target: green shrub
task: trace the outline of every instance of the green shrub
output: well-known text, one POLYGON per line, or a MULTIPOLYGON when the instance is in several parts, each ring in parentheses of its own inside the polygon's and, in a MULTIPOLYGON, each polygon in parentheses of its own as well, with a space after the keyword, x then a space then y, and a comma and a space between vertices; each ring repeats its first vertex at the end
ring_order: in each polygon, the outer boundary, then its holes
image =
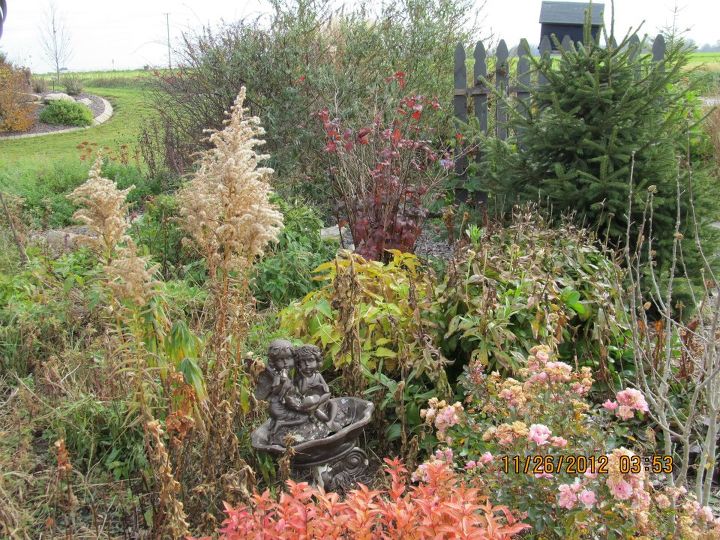
POLYGON ((155 79, 154 106, 160 118, 157 138, 163 143, 166 165, 171 170, 185 174, 192 164, 189 156, 203 148, 206 128, 220 129, 225 115, 237 93, 237 81, 242 80, 248 89, 248 102, 253 113, 261 113, 267 133, 267 151, 271 156, 269 164, 276 172, 275 190, 285 198, 300 197, 313 202, 325 218, 333 214, 333 202, 325 164, 321 158, 325 141, 315 115, 324 105, 351 123, 371 122, 378 90, 385 85, 384 78, 403 71, 408 92, 447 98, 442 107, 446 117, 434 127, 448 135, 452 123, 445 121, 451 110, 448 88, 452 88, 452 59, 457 42, 470 42, 475 28, 467 22, 473 8, 468 0, 418 0, 386 3, 372 16, 364 6, 337 14, 328 0, 308 1, 273 0, 272 21, 267 25, 247 20, 213 30, 208 29, 186 40, 183 45, 182 62, 177 69, 158 73, 155 79), (382 20, 384 24, 374 24, 370 20, 382 20))
POLYGON ((320 236, 322 222, 314 210, 306 206, 291 206, 276 199, 284 215, 284 227, 277 244, 270 249, 256 267, 256 274, 253 284, 253 293, 262 307, 272 304, 278 307, 284 307, 292 301, 302 297, 319 286, 312 273, 317 266, 334 257, 338 245, 334 242, 324 242, 320 236))
POLYGON ((385 431, 385 443, 401 438, 404 442, 421 427, 420 407, 432 396, 449 397, 451 393, 444 370, 444 360, 433 343, 431 323, 423 317, 431 312, 434 299, 433 276, 414 255, 393 250, 390 262, 367 261, 356 254, 341 253, 336 259, 321 265, 315 270, 323 285, 300 300, 293 303, 280 313, 280 327, 290 336, 319 346, 324 354, 326 368, 333 366, 339 374, 340 390, 356 395, 363 391, 378 405, 377 428, 385 431))
POLYGON ((50 124, 59 125, 77 126, 82 127, 91 125, 93 121, 93 115, 89 108, 80 103, 63 100, 56 100, 49 103, 42 111, 40 115, 40 121, 50 124))
POLYGON ((597 247, 588 233, 569 224, 560 224, 553 228, 532 208, 521 212, 517 211, 508 227, 486 230, 470 227, 471 241, 448 267, 448 273, 437 289, 436 321, 443 334, 441 340, 443 353, 455 362, 451 368, 456 376, 471 360, 477 360, 491 371, 496 369, 510 376, 524 366, 524 359, 538 340, 555 346, 560 360, 592 367, 599 381, 611 383, 633 367, 626 315, 620 302, 621 291, 616 287, 622 278, 619 266, 597 247))

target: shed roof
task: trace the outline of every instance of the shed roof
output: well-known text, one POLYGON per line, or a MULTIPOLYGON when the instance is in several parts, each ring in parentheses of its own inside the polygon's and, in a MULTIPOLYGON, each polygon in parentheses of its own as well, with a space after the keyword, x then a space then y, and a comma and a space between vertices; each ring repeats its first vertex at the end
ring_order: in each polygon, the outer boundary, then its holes
POLYGON ((542 1, 539 23, 570 24, 584 24, 585 16, 585 10, 592 6, 591 24, 594 26, 603 24, 603 18, 604 4, 570 2, 542 1))

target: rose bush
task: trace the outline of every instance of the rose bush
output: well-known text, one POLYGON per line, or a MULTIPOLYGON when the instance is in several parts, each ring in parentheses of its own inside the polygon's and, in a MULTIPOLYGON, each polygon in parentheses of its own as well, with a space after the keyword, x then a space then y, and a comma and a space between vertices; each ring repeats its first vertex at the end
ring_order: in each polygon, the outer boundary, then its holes
POLYGON ((441 462, 465 471, 479 489, 501 504, 520 511, 538 537, 587 538, 597 537, 622 538, 634 537, 659 538, 679 532, 683 538, 715 538, 720 532, 720 519, 715 518, 710 509, 702 508, 681 489, 672 487, 666 474, 658 474, 652 480, 642 467, 640 457, 627 447, 611 448, 612 434, 618 423, 637 415, 641 417, 649 409, 641 392, 628 388, 618 393, 615 401, 608 400, 602 408, 592 408, 586 397, 594 381, 589 366, 577 370, 568 364, 554 359, 548 346, 533 347, 525 367, 518 370, 518 378, 502 378, 498 372, 487 373, 480 362, 471 363, 462 380, 467 392, 465 405, 432 400, 421 413, 427 424, 433 427, 438 441, 447 446, 418 468, 414 477, 423 479, 428 467, 441 462))

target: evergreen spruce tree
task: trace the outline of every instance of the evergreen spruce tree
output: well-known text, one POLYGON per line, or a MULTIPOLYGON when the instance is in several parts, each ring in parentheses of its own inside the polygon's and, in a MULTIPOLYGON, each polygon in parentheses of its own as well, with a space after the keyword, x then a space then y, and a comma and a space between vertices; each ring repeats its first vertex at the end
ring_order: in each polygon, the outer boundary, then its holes
MULTIPOLYGON (((688 49, 680 42, 669 48, 662 61, 653 62, 644 42, 635 42, 627 36, 619 45, 610 36, 605 46, 592 39, 587 25, 584 42, 560 48, 559 57, 534 58, 535 70, 547 80, 546 84, 533 89, 530 110, 520 111, 515 103, 514 125, 518 139, 505 145, 495 142, 488 145, 488 174, 493 177, 495 192, 515 200, 547 200, 555 214, 573 212, 585 225, 596 230, 601 239, 616 247, 625 246, 632 167, 633 200, 631 215, 631 239, 637 238, 648 198, 652 193, 652 227, 643 231, 646 239, 652 237, 654 264, 658 270, 667 269, 671 258, 677 208, 679 181, 681 218, 689 247, 692 237, 689 209, 691 140, 699 106, 684 78, 683 68, 688 60, 688 49)), ((696 210, 706 231, 716 208, 717 191, 708 195, 708 177, 697 170, 692 175, 696 210)), ((688 260, 689 271, 699 278, 702 262, 688 260)))

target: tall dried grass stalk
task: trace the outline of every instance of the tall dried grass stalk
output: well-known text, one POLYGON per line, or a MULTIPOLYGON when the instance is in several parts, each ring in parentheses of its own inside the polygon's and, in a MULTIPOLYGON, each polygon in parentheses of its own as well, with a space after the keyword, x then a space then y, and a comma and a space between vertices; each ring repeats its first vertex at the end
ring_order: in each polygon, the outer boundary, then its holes
POLYGON ((255 482, 253 471, 242 458, 237 433, 243 431, 250 389, 245 381, 249 378, 243 373, 242 348, 253 309, 249 286, 250 272, 255 261, 263 252, 269 242, 276 240, 282 226, 282 214, 270 204, 271 187, 268 180, 273 171, 258 164, 270 156, 257 153, 256 148, 265 142, 259 138, 265 133, 257 117, 247 117, 244 106, 245 91, 242 87, 222 131, 209 131, 213 147, 201 154, 197 173, 178 192, 181 225, 190 242, 206 260, 211 298, 209 318, 212 322, 212 338, 207 347, 208 369, 206 376, 209 397, 201 405, 205 431, 195 432, 185 440, 181 454, 184 465, 178 469, 185 485, 193 484, 185 500, 190 514, 200 519, 199 527, 209 530, 214 528, 214 513, 219 514, 224 500, 248 500, 255 482))
POLYGON ((75 203, 81 206, 73 215, 74 219, 87 225, 91 233, 81 237, 81 243, 88 245, 103 261, 105 274, 109 287, 117 301, 130 300, 138 306, 144 306, 152 295, 157 282, 153 276, 157 273, 158 265, 150 265, 149 257, 142 257, 138 255, 136 246, 127 233, 129 227, 127 195, 135 186, 119 190, 115 182, 101 176, 103 156, 99 154, 90 170, 88 180, 72 192, 68 197, 75 203))
POLYGON ((145 306, 154 293, 158 281, 154 277, 160 266, 156 264, 150 264, 150 256, 138 256, 136 245, 130 240, 126 247, 118 249, 117 254, 110 263, 103 268, 108 279, 108 284, 116 298, 130 300, 137 306, 145 306))

